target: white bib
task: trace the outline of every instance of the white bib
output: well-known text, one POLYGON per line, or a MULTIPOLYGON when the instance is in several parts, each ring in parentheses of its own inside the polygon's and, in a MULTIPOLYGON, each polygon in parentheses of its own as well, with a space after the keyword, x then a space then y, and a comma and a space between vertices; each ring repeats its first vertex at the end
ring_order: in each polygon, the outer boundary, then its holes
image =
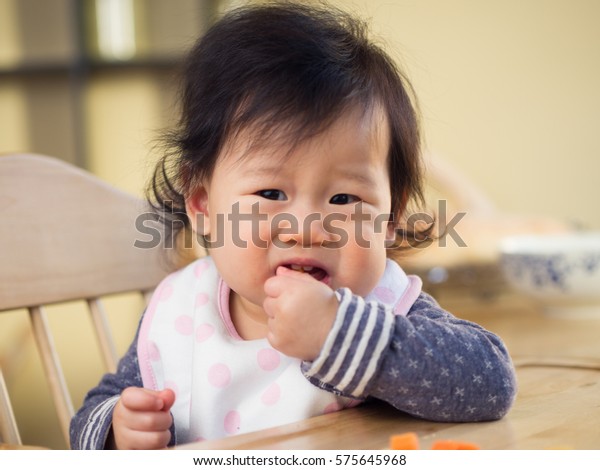
POLYGON ((266 339, 246 341, 239 337, 229 317, 229 289, 219 276, 211 259, 207 257, 193 263, 182 270, 167 277, 157 288, 142 322, 138 343, 138 356, 144 387, 156 390, 171 388, 176 392, 176 400, 171 410, 174 417, 178 442, 212 439, 289 423, 340 409, 359 402, 354 400, 337 396, 315 387, 301 373, 299 359, 287 357, 271 347, 266 339))
MULTIPOLYGON (((177 441, 181 443, 222 437, 289 423, 356 405, 358 401, 324 391, 311 384, 302 374, 299 359, 288 357, 272 348, 266 339, 244 340, 237 334, 229 314, 229 288, 220 277, 211 258, 205 257, 170 275, 157 288, 142 320, 138 341, 138 358, 144 387, 155 390, 170 388, 176 393, 176 399, 171 411, 174 417, 177 441)), ((402 299, 410 284, 408 279, 397 264, 388 261, 386 273, 380 283, 367 300, 379 300, 396 307, 396 314, 405 315, 414 300, 402 299)))

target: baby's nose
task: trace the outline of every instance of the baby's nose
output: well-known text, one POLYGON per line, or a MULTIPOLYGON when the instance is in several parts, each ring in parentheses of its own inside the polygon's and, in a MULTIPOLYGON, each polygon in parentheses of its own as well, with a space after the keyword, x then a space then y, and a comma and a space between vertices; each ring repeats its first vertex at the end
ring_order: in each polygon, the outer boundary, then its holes
POLYGON ((286 246, 294 246, 299 245, 302 247, 308 247, 316 245, 322 245, 324 241, 328 240, 329 235, 324 227, 322 214, 318 212, 309 212, 301 214, 289 214, 285 217, 280 218, 275 224, 273 235, 274 243, 280 243, 286 246))

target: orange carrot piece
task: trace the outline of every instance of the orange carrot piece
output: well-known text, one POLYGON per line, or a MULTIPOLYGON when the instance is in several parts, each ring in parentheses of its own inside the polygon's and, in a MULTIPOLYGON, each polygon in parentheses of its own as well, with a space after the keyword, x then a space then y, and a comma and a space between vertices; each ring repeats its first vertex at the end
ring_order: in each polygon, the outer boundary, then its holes
POLYGON ((434 442, 431 448, 433 450, 479 450, 480 448, 479 446, 473 443, 465 441, 453 440, 439 440, 434 442))
POLYGON ((390 450, 415 450, 419 449, 419 442, 417 434, 412 432, 407 432, 407 433, 392 435, 390 439, 390 450))

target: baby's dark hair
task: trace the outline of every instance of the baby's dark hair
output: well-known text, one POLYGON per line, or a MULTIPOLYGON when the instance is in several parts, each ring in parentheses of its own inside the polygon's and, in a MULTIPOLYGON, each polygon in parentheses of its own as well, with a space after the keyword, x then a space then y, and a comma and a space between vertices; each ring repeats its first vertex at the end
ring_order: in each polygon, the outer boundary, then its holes
MULTIPOLYGON (((258 141, 250 145, 269 144, 282 137, 290 147, 324 131, 346 112, 357 110, 366 113, 381 107, 390 127, 390 143, 388 161, 391 185, 392 213, 395 217, 404 212, 409 200, 423 204, 419 125, 411 86, 390 57, 369 39, 365 23, 330 6, 315 3, 307 4, 285 1, 242 7, 229 12, 209 29, 188 54, 183 70, 181 118, 178 127, 165 138, 167 151, 157 166, 148 189, 148 200, 165 225, 168 237, 176 238, 178 231, 191 228, 185 212, 185 201, 203 181, 209 181, 223 147, 242 131, 251 130, 258 141)), ((404 230, 402 237, 416 238, 414 231, 404 230)), ((418 236, 424 240, 430 227, 418 236)))

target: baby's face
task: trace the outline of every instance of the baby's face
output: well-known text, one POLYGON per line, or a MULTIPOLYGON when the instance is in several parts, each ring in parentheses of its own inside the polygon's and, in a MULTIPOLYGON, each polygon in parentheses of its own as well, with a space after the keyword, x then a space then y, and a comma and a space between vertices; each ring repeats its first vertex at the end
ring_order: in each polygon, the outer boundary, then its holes
POLYGON ((197 230, 206 234, 212 245, 209 250, 223 279, 232 290, 237 302, 261 312, 264 298, 263 285, 281 265, 305 272, 334 289, 347 286, 356 294, 364 296, 375 287, 385 268, 386 256, 385 241, 392 236, 388 223, 391 206, 390 184, 387 163, 389 133, 386 120, 378 112, 370 120, 349 112, 328 130, 294 148, 290 154, 286 154, 287 148, 249 148, 236 141, 219 160, 209 183, 188 201, 188 214, 198 221, 198 212, 206 214, 203 223, 197 225, 197 230))

